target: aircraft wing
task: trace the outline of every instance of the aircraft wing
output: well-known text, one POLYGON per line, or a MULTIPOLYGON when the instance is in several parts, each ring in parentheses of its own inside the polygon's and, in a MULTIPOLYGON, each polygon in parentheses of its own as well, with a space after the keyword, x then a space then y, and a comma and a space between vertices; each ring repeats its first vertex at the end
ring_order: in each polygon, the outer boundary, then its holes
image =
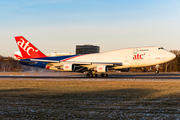
POLYGON ((119 67, 123 65, 120 61, 120 63, 102 62, 67 62, 51 63, 49 62, 46 66, 47 69, 58 70, 58 68, 60 72, 62 68, 64 71, 65 69, 69 70, 73 70, 75 72, 80 72, 82 73, 90 70, 105 71, 113 69, 116 67, 119 67))

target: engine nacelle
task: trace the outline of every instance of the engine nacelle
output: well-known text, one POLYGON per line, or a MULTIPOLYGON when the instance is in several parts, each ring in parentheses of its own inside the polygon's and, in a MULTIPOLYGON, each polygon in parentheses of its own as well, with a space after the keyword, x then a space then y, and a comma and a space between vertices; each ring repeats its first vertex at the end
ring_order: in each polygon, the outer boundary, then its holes
POLYGON ((75 69, 73 64, 64 64, 62 69, 65 71, 74 71, 74 69, 75 69))
POLYGON ((59 71, 74 71, 75 69, 74 65, 72 64, 65 64, 63 65, 58 66, 54 65, 47 65, 46 68, 47 69, 59 71))
POLYGON ((108 70, 107 66, 96 66, 98 67, 93 70, 96 70, 98 72, 107 72, 108 70))

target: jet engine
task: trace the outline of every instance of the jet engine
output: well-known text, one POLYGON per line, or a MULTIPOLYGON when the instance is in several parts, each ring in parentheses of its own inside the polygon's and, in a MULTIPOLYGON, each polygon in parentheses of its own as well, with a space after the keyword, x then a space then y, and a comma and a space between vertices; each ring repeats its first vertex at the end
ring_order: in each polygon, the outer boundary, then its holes
POLYGON ((65 64, 63 65, 58 67, 58 69, 65 71, 74 71, 75 69, 75 68, 73 64, 65 64))
POLYGON ((46 68, 47 69, 59 71, 74 71, 75 70, 75 66, 72 64, 65 64, 63 65, 55 66, 51 65, 47 65, 46 68))
POLYGON ((98 72, 107 72, 108 70, 107 66, 98 66, 95 68, 93 69, 96 70, 98 72))

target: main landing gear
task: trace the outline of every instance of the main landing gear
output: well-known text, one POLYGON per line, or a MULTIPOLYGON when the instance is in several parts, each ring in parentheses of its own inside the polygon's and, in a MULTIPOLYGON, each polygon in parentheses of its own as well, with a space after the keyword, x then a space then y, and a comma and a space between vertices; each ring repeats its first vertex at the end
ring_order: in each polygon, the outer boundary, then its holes
POLYGON ((103 74, 102 72, 101 77, 108 77, 108 74, 103 74))
MULTIPOLYGON (((98 75, 96 73, 90 72, 85 75, 88 77, 97 77, 98 75)), ((102 72, 101 77, 108 77, 108 74, 103 73, 102 72)))
POLYGON ((97 77, 97 74, 89 73, 87 73, 86 76, 89 77, 97 77))

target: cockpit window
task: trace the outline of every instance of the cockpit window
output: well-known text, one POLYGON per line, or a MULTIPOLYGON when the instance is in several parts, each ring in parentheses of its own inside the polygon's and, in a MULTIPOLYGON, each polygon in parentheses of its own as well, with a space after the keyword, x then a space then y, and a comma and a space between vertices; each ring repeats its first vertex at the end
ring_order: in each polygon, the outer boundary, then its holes
POLYGON ((161 50, 159 49, 165 49, 163 47, 161 47, 157 49, 161 50))

